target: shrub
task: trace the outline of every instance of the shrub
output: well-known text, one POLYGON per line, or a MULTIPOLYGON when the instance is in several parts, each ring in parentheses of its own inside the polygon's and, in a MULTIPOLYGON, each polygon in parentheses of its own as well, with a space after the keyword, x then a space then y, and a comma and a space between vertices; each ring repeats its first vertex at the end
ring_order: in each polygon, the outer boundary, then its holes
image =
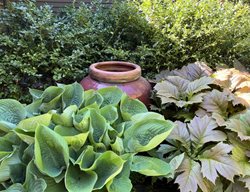
POLYGON ((166 140, 154 154, 168 162, 175 160, 176 164, 176 172, 171 176, 179 186, 181 192, 212 191, 216 190, 221 191, 249 191, 249 181, 250 175, 248 170, 250 166, 248 146, 250 141, 248 131, 250 126, 249 119, 250 114, 249 111, 250 102, 249 98, 250 80, 250 74, 233 69, 225 69, 212 73, 211 69, 203 63, 196 63, 185 66, 181 70, 166 71, 157 76, 157 83, 154 88, 157 107, 153 107, 165 115, 165 118, 171 118, 177 125, 166 140))
POLYGON ((166 121, 162 115, 148 111, 144 104, 139 101, 130 98, 116 87, 103 88, 97 91, 90 90, 84 92, 80 84, 75 83, 68 85, 61 84, 49 87, 43 91, 32 89, 33 102, 25 107, 17 101, 12 99, 0 99, 0 129, 1 133, 0 144, 0 188, 9 191, 67 191, 71 192, 100 190, 112 192, 120 191, 129 192, 133 188, 129 178, 132 171, 148 176, 163 176, 173 171, 169 164, 159 159, 145 156, 145 152, 154 148, 167 137, 174 127, 174 122, 166 121))
POLYGON ((141 54, 137 51, 138 47, 146 42, 150 41, 151 30, 146 21, 134 6, 125 2, 116 2, 110 7, 106 7, 97 2, 89 5, 82 4, 79 8, 75 8, 73 5, 64 9, 60 15, 54 14, 50 6, 45 5, 38 8, 33 1, 27 1, 25 2, 9 4, 8 9, 0 10, 0 80, 1 84, 0 89, 0 98, 8 97, 18 98, 22 101, 27 101, 27 95, 28 87, 35 88, 42 88, 60 82, 68 83, 81 80, 86 75, 88 67, 91 63, 107 60, 128 60, 136 63, 140 61, 141 54))
POLYGON ((154 41, 155 43, 154 47, 155 63, 160 68, 167 68, 171 69, 178 68, 188 63, 199 61, 206 61, 210 66, 214 68, 219 65, 227 65, 232 66, 236 59, 247 66, 250 62, 250 11, 249 6, 239 3, 235 4, 224 0, 222 4, 217 0, 203 0, 199 1, 187 0, 178 0, 174 1, 170 0, 142 0, 141 3, 137 3, 139 8, 146 16, 149 22, 155 29, 154 41))

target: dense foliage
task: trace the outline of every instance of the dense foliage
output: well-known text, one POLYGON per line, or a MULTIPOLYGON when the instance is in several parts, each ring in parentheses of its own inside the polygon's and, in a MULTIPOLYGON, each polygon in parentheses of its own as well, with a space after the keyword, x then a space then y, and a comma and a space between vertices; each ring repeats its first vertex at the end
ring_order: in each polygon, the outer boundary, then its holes
POLYGON ((175 126, 173 122, 165 120, 163 116, 157 113, 149 112, 143 103, 138 100, 131 99, 119 89, 115 87, 104 88, 97 91, 90 90, 84 92, 80 84, 75 83, 68 85, 61 84, 49 87, 43 91, 33 89, 29 91, 33 97, 33 102, 26 106, 13 99, 0 99, 0 130, 1 134, 0 141, 0 189, 10 191, 58 192, 65 191, 74 192, 100 190, 112 192, 129 192, 133 188, 130 179, 130 171, 136 172, 148 176, 163 176, 169 174, 173 174, 174 170, 172 166, 164 161, 153 157, 144 156, 144 153, 156 147, 167 137, 175 126))
POLYGON ((22 101, 28 101, 27 97, 28 87, 37 88, 43 88, 56 82, 69 83, 80 80, 87 72, 87 68, 92 63, 107 60, 122 60, 134 62, 142 66, 145 75, 156 72, 164 68, 172 69, 181 67, 188 62, 199 60, 205 60, 213 66, 220 64, 232 65, 236 59, 247 66, 249 62, 250 48, 249 42, 250 26, 249 6, 238 3, 225 2, 221 5, 218 0, 187 1, 157 0, 152 1, 144 0, 139 5, 137 1, 121 1, 117 0, 109 7, 96 3, 88 5, 81 5, 79 9, 73 6, 64 9, 60 14, 54 13, 48 5, 37 7, 33 1, 28 1, 9 4, 8 8, 0 11, 0 98, 12 97, 22 101))
POLYGON ((182 67, 182 69, 170 71, 164 71, 160 74, 156 76, 156 83, 154 90, 155 105, 152 109, 157 110, 164 114, 166 118, 171 118, 177 125, 166 140, 166 142, 161 144, 160 148, 152 154, 169 162, 174 158, 176 159, 176 174, 172 176, 178 184, 181 192, 195 192, 200 190, 204 192, 232 192, 237 191, 246 192, 250 190, 249 153, 249 112, 250 74, 233 69, 223 69, 213 73, 211 69, 203 63, 197 63, 199 62, 182 67))

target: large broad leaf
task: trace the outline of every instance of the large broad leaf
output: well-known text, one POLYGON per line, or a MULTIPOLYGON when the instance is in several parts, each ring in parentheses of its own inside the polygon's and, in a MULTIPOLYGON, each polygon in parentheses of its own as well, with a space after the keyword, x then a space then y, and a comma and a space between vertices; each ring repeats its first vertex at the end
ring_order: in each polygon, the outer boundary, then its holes
POLYGON ((123 155, 122 157, 126 162, 124 163, 122 171, 113 179, 106 184, 106 186, 108 190, 108 192, 130 192, 132 189, 132 184, 130 179, 129 178, 131 170, 131 164, 133 155, 129 154, 125 154, 127 155, 123 155))
POLYGON ((60 85, 64 90, 63 94, 62 95, 63 109, 71 105, 77 105, 75 106, 79 107, 83 104, 84 100, 84 92, 83 88, 80 84, 75 82, 75 83, 68 85, 60 85))
POLYGON ((207 186, 205 182, 205 180, 202 176, 201 171, 201 167, 199 163, 192 160, 188 158, 185 158, 181 165, 177 171, 177 172, 181 172, 181 174, 177 176, 175 182, 179 184, 179 188, 181 192, 197 192, 199 186, 203 192, 211 192, 207 186))
POLYGON ((228 123, 227 124, 226 128, 231 130, 237 133, 240 139, 243 140, 249 140, 250 142, 250 110, 248 110, 248 111, 244 113, 237 117, 237 119, 235 118, 230 119, 228 123))
POLYGON ((224 141, 226 139, 226 135, 221 131, 215 130, 218 126, 216 122, 210 117, 206 116, 205 116, 201 118, 199 117, 195 117, 188 125, 189 131, 191 136, 191 140, 194 144, 196 149, 197 148, 198 149, 204 145, 205 143, 212 142, 224 141))
POLYGON ((44 192, 47 186, 46 181, 41 178, 37 178, 37 176, 31 173, 27 173, 26 180, 24 184, 24 189, 25 187, 26 191, 33 192, 44 192))
POLYGON ((210 88, 208 85, 213 83, 213 79, 209 77, 203 77, 192 82, 189 82, 189 81, 178 76, 168 76, 165 81, 156 84, 155 88, 157 96, 161 99, 162 103, 163 104, 172 103, 176 104, 179 107, 183 107, 186 105, 188 105, 197 103, 201 103, 203 99, 204 93, 200 92, 210 88))
POLYGON ((199 158, 201 162, 202 166, 201 170, 204 177, 205 177, 211 181, 211 182, 215 183, 217 176, 218 178, 218 173, 229 180, 233 182, 233 177, 238 174, 240 170, 235 161, 231 158, 229 154, 232 150, 232 146, 223 143, 219 143, 211 149, 204 152, 199 158))
POLYGON ((92 166, 97 158, 98 157, 98 153, 94 152, 94 150, 93 146, 89 145, 88 145, 86 149, 82 152, 76 161, 76 162, 74 163, 79 165, 81 170, 84 171, 89 171, 92 166))
POLYGON ((26 117, 26 111, 23 105, 17 101, 12 99, 1 99, 0 102, 0 129, 3 131, 7 132, 15 128, 16 123, 17 124, 26 117))
POLYGON ((53 114, 52 119, 54 123, 58 125, 62 125, 68 127, 73 126, 73 117, 75 113, 78 109, 79 108, 75 105, 70 105, 72 106, 67 107, 63 112, 62 114, 56 114, 58 113, 53 114))
POLYGON ((124 94, 122 97, 120 107, 120 109, 122 117, 125 121, 129 121, 133 115, 141 113, 149 112, 148 111, 146 107, 143 103, 136 99, 133 99, 128 96, 124 94))
POLYGON ((106 120, 108 122, 111 124, 115 122, 118 118, 118 113, 117 108, 111 105, 107 105, 105 106, 102 108, 101 108, 100 112, 101 114, 106 120))
POLYGON ((209 93, 204 97, 204 101, 202 102, 201 107, 207 111, 207 112, 211 113, 213 117, 219 125, 224 125, 225 121, 228 117, 228 107, 230 99, 228 98, 228 94, 225 92, 221 92, 217 90, 214 89, 213 91, 209 93))
POLYGON ((95 172, 97 174, 98 178, 95 185, 94 189, 101 189, 104 185, 110 181, 122 171, 123 165, 125 161, 119 156, 113 152, 111 151, 106 151, 99 156, 89 170, 91 170, 95 172))
POLYGON ((66 187, 69 192, 83 192, 81 191, 88 192, 92 192, 94 187, 97 180, 97 175, 95 172, 91 171, 82 171, 80 170, 79 166, 75 165, 76 166, 70 165, 66 171, 65 182, 66 187))
POLYGON ((141 174, 148 176, 164 176, 170 173, 171 172, 171 168, 169 164, 166 162, 162 160, 156 158, 143 156, 134 156, 132 162, 131 171, 138 172, 141 174))
POLYGON ((90 123, 89 130, 90 132, 89 137, 92 143, 99 143, 101 142, 104 135, 107 129, 107 124, 106 119, 95 110, 91 110, 90 115, 90 123))
POLYGON ((53 86, 51 86, 46 89, 45 90, 41 96, 42 100, 42 105, 41 103, 40 109, 42 112, 47 113, 48 111, 57 109, 61 108, 61 101, 62 95, 64 91, 64 89, 59 87, 53 86))
POLYGON ((20 164, 21 162, 20 158, 19 157, 19 152, 18 148, 15 148, 13 152, 8 156, 5 156, 7 157, 3 159, 0 165, 0 182, 3 182, 9 180, 11 176, 10 174, 11 174, 10 166, 20 164))
POLYGON ((67 144, 63 137, 53 131, 47 127, 43 126, 39 126, 36 131, 35 138, 35 162, 39 170, 43 173, 51 177, 55 177, 60 175, 63 170, 64 169, 68 167, 69 161, 69 152, 67 144))
POLYGON ((23 130, 25 132, 35 132, 37 126, 40 125, 49 126, 51 122, 52 114, 42 114, 44 115, 34 116, 36 117, 31 117, 27 119, 21 121, 17 126, 17 128, 23 130))
POLYGON ((152 112, 144 112, 146 113, 142 113, 136 114, 131 117, 131 121, 134 123, 141 121, 145 119, 156 119, 163 120, 165 119, 164 116, 158 113, 152 112))
POLYGON ((0 191, 2 192, 25 192, 25 190, 23 186, 21 185, 23 184, 17 183, 14 184, 10 186, 10 187, 5 190, 0 191))
POLYGON ((175 126, 175 124, 170 121, 161 120, 155 119, 146 119, 137 123, 136 123, 127 129, 124 133, 124 143, 125 151, 128 152, 141 152, 150 150, 154 148, 158 145, 164 140, 165 140, 175 126))
POLYGON ((120 101, 123 93, 122 90, 121 90, 117 87, 108 87, 100 89, 97 91, 103 98, 102 107, 108 105, 117 105, 120 101))
POLYGON ((104 100, 104 99, 101 94, 100 94, 94 90, 90 89, 92 90, 89 90, 85 92, 84 105, 87 106, 91 105, 95 103, 99 106, 101 106, 104 100))

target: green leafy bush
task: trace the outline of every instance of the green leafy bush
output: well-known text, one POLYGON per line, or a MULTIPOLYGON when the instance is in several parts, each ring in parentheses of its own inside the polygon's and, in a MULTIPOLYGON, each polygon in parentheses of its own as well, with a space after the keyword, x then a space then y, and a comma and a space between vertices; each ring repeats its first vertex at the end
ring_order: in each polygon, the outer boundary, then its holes
POLYGON ((106 7, 100 3, 96 2, 90 5, 82 4, 79 8, 75 8, 73 5, 62 10, 60 14, 53 13, 51 7, 46 5, 39 7, 32 1, 16 3, 9 4, 8 9, 0 10, 0 97, 4 98, 8 97, 17 98, 22 101, 27 101, 27 97, 28 87, 37 88, 43 88, 58 82, 68 83, 81 80, 87 73, 88 67, 91 63, 108 60, 122 60, 135 62, 140 64, 142 54, 140 52, 145 49, 137 47, 150 41, 151 33, 151 29, 147 22, 133 5, 125 2, 116 2, 110 7, 106 7))
POLYGON ((144 152, 151 150, 161 143, 170 133, 175 126, 173 122, 165 120, 162 115, 148 111, 144 104, 137 100, 132 99, 116 87, 103 88, 97 91, 91 90, 84 92, 80 84, 76 83, 67 85, 61 84, 49 87, 43 91, 33 89, 29 90, 34 100, 31 104, 24 106, 14 99, 0 99, 0 129, 1 133, 0 142, 0 188, 9 191, 66 191, 71 192, 101 190, 113 192, 129 192, 133 188, 129 178, 132 171, 148 176, 164 176, 174 171, 170 165, 164 161, 157 158, 146 156, 144 152))
POLYGON ((189 63, 202 60, 207 62, 213 68, 218 65, 227 65, 232 66, 235 60, 238 60, 247 66, 250 62, 250 11, 249 6, 241 3, 234 3, 226 1, 223 3, 217 0, 203 0, 199 1, 189 0, 179 0, 175 1, 169 0, 143 0, 138 5, 139 7, 146 16, 149 22, 155 29, 154 39, 155 63, 160 68, 167 68, 174 69, 189 63))
POLYGON ((160 74, 156 76, 156 84, 154 88, 156 105, 151 109, 158 110, 165 115, 165 118, 171 118, 177 125, 166 140, 153 154, 158 157, 170 163, 174 161, 176 170, 175 174, 170 175, 179 186, 181 192, 190 192, 202 191, 206 192, 225 191, 227 192, 240 191, 246 192, 250 190, 249 185, 250 178, 249 169, 249 142, 249 106, 250 74, 245 72, 241 72, 235 69, 224 69, 213 73, 211 69, 203 63, 194 63, 183 67, 182 69, 170 71, 164 71, 160 74))

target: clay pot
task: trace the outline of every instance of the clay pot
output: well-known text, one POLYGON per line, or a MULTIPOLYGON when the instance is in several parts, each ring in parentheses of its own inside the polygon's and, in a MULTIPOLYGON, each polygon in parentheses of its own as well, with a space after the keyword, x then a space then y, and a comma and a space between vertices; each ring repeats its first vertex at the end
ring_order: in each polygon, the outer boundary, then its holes
POLYGON ((96 90, 102 88, 110 86, 116 86, 125 92, 132 98, 136 98, 143 102, 145 105, 149 106, 150 102, 150 98, 151 86, 149 82, 141 76, 141 69, 138 65, 131 63, 127 62, 115 61, 108 61, 106 62, 102 62, 91 64, 89 68, 89 75, 82 80, 81 84, 85 90, 94 89, 96 90))

